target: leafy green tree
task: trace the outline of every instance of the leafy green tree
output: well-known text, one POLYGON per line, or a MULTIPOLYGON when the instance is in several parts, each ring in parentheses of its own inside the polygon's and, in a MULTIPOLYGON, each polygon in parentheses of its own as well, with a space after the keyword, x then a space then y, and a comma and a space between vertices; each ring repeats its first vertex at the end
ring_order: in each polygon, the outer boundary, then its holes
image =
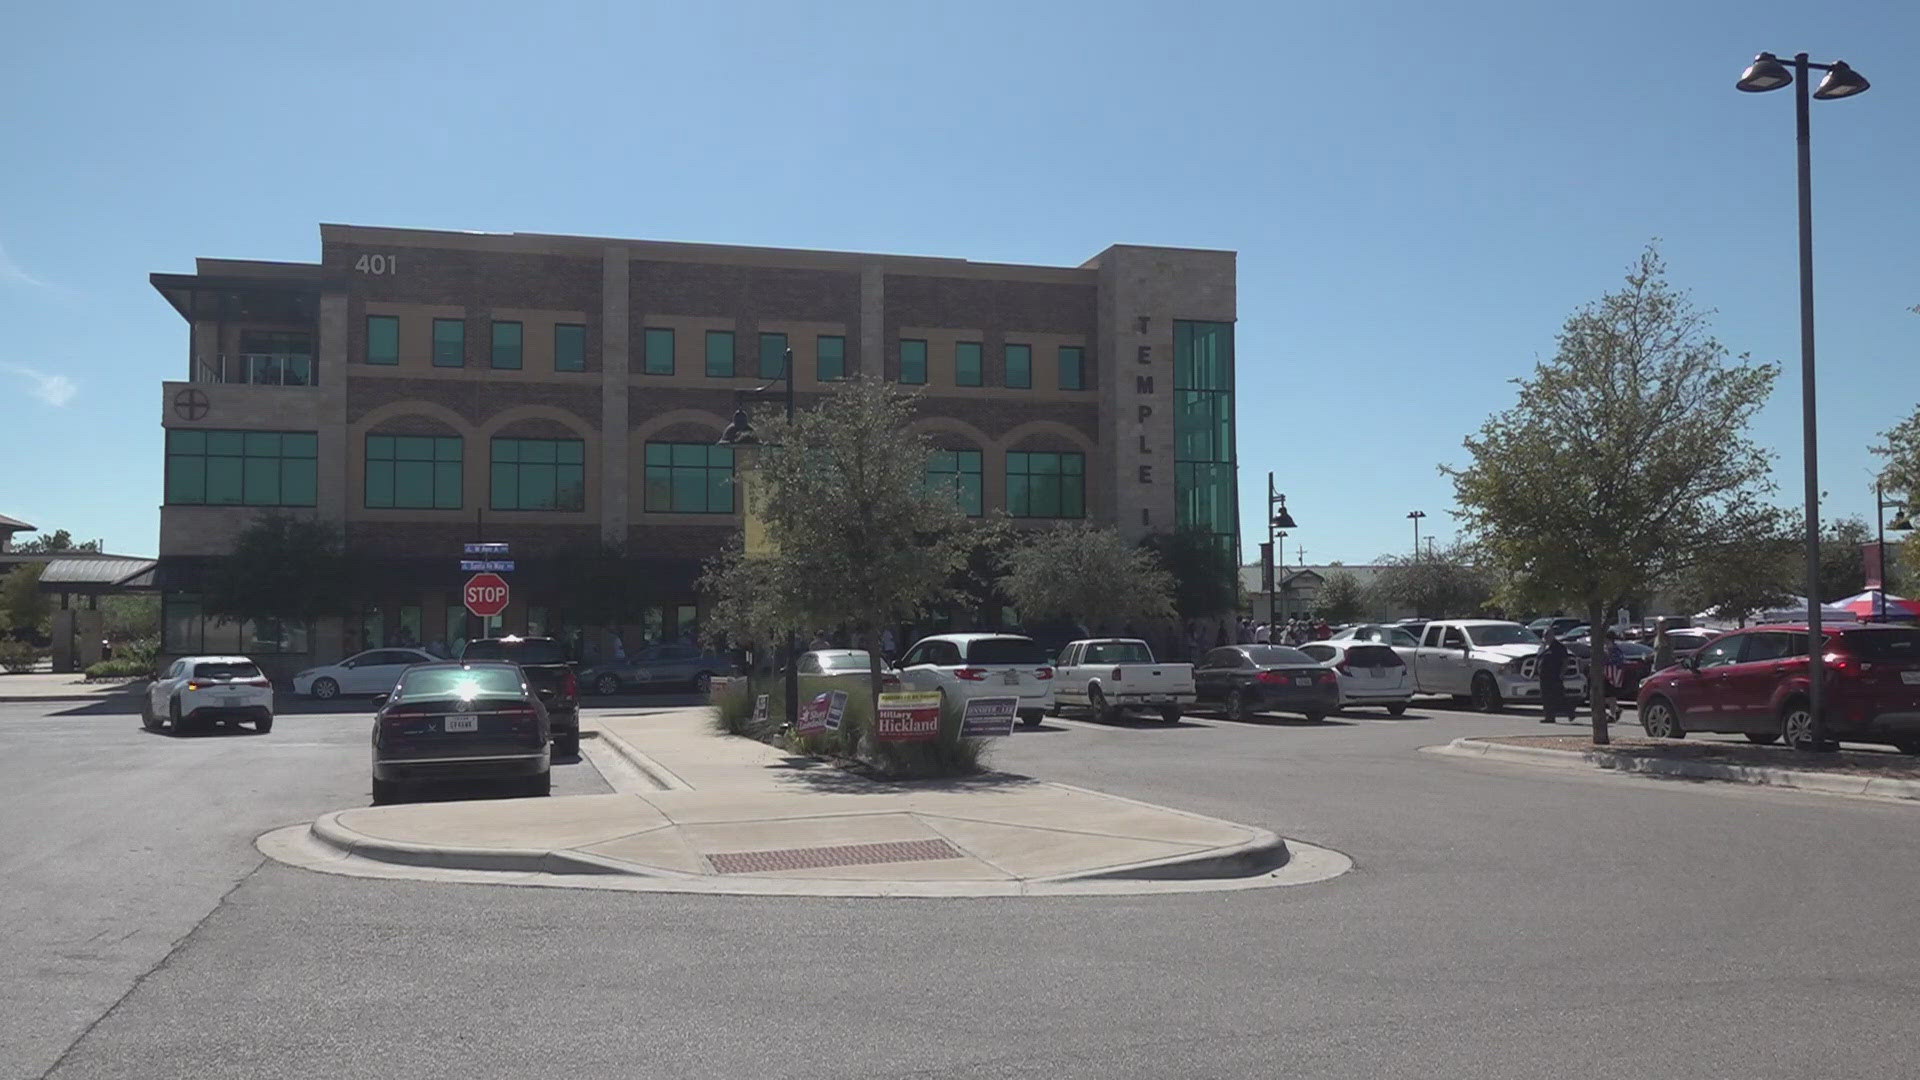
POLYGON ((1729 542, 1702 557, 1697 563, 1679 572, 1672 589, 1683 613, 1711 612, 1714 617, 1743 624, 1757 611, 1791 604, 1803 588, 1804 564, 1800 557, 1801 545, 1791 534, 1792 524, 1785 513, 1763 536, 1729 542))
POLYGON ((1173 600, 1174 580, 1150 551, 1123 538, 1117 530, 1081 524, 1066 524, 1030 532, 1006 557, 1001 589, 1025 619, 1072 619, 1090 627, 1114 627, 1134 621, 1172 617, 1175 612, 1173 600))
MULTIPOLYGON (((1903 506, 1910 518, 1920 518, 1920 405, 1913 413, 1894 427, 1882 433, 1882 442, 1871 449, 1887 460, 1880 474, 1883 497, 1890 502, 1903 506)), ((1890 542, 1890 553, 1886 561, 1890 579, 1888 587, 1893 588, 1893 572, 1897 567, 1899 579, 1909 582, 1920 580, 1920 531, 1914 531, 1896 546, 1890 542)))
POLYGON ((277 512, 263 512, 236 535, 232 552, 217 565, 204 586, 202 603, 207 615, 232 621, 262 619, 305 624, 319 617, 348 614, 360 591, 353 561, 343 555, 339 531, 327 523, 277 512))
POLYGON ((100 552, 102 548, 101 540, 95 539, 76 544, 67 530, 59 529, 52 533, 40 536, 14 545, 15 552, 48 554, 71 551, 76 552, 100 552))
POLYGON ((1334 571, 1327 576, 1319 593, 1318 606, 1321 616, 1333 624, 1355 622, 1362 617, 1366 609, 1364 593, 1359 581, 1353 574, 1343 571, 1334 571))
POLYGON ((28 631, 43 634, 48 630, 51 611, 51 597, 39 591, 39 581, 46 564, 20 564, 0 578, 0 615, 4 615, 4 625, 0 625, 0 637, 14 630, 28 631))
MULTIPOLYGON (((1519 402, 1490 418, 1464 444, 1472 463, 1441 470, 1453 479, 1462 525, 1492 566, 1507 576, 1513 593, 1532 601, 1577 603, 1595 626, 1630 596, 1671 579, 1729 545, 1764 533, 1775 512, 1763 500, 1770 486, 1771 454, 1747 437, 1745 428, 1771 392, 1777 367, 1728 361, 1727 351, 1709 333, 1706 316, 1667 283, 1658 251, 1649 246, 1626 276, 1624 287, 1577 311, 1563 325, 1556 355, 1519 381, 1519 402)), ((1591 679, 1594 743, 1607 743, 1604 681, 1591 679)))
POLYGON ((1376 561, 1380 567, 1369 587, 1368 601, 1372 606, 1410 608, 1423 618, 1461 617, 1478 613, 1487 605, 1493 591, 1492 579, 1475 561, 1471 550, 1457 543, 1444 551, 1422 552, 1410 556, 1382 555, 1376 561))
POLYGON ((909 430, 915 399, 882 380, 854 378, 841 383, 816 406, 788 421, 781 416, 755 421, 757 439, 748 497, 764 527, 770 551, 749 555, 736 546, 712 560, 702 586, 715 598, 711 629, 736 641, 768 642, 789 631, 845 626, 857 632, 872 654, 871 695, 879 693, 878 641, 883 628, 924 618, 954 598, 949 583, 966 564, 974 531, 952 491, 929 487, 924 478, 932 448, 923 436, 909 430))
POLYGON ((160 596, 150 592, 104 596, 100 601, 103 623, 103 633, 110 640, 117 642, 156 636, 160 633, 160 596))
MULTIPOLYGON (((1831 602, 1849 597, 1864 591, 1866 584, 1863 546, 1874 541, 1876 534, 1866 521, 1856 517, 1825 522, 1821 531, 1819 582, 1820 601, 1831 602)), ((1801 582, 1800 591, 1804 589, 1804 553, 1799 555, 1797 576, 1801 582)), ((1803 548, 1796 544, 1796 552, 1803 552, 1803 548)))

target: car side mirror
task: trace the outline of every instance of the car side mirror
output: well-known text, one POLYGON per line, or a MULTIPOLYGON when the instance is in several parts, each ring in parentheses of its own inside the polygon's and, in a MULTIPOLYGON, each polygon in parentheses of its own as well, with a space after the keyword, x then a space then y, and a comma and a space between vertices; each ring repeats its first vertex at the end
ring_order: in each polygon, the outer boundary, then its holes
POLYGON ((383 707, 389 702, 391 695, 388 693, 381 693, 373 696, 372 701, 376 710, 383 707))

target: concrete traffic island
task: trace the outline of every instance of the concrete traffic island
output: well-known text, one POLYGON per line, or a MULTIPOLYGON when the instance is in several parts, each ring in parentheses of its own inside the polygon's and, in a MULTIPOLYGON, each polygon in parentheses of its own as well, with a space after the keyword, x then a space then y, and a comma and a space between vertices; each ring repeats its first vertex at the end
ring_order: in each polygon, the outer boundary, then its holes
POLYGON ((619 791, 606 795, 429 803, 348 809, 260 837, 260 850, 276 859, 315 870, 368 876, 638 890, 773 895, 884 896, 1005 896, 1200 891, 1296 884, 1332 877, 1351 866, 1339 853, 1283 840, 1270 831, 1059 784, 1001 774, 937 783, 889 784, 869 781, 756 742, 712 733, 703 709, 600 719, 594 761, 619 791))
POLYGON ((1447 745, 1424 748, 1430 753, 1533 766, 1742 783, 1844 795, 1920 800, 1920 759, 1895 753, 1852 751, 1804 754, 1780 746, 1759 746, 1707 740, 1668 740, 1616 736, 1608 746, 1594 746, 1584 734, 1461 738, 1447 745))

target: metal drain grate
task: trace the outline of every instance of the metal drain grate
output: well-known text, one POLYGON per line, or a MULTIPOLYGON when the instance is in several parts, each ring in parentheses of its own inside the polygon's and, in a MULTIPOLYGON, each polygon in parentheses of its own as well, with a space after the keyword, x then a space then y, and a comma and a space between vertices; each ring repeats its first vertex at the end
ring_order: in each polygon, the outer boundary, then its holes
POLYGON ((709 854, 707 860, 718 874, 762 873, 779 871, 960 858, 965 856, 945 840, 931 839, 744 852, 709 854))

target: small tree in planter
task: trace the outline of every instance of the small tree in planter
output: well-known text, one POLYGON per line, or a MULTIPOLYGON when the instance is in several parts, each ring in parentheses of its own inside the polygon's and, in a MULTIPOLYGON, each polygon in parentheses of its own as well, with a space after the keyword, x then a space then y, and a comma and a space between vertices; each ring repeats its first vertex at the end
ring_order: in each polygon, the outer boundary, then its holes
POLYGON ((1030 533, 1006 555, 1000 587, 1024 619, 1071 619, 1088 626, 1112 626, 1173 616, 1174 577, 1162 568, 1154 553, 1127 541, 1114 529, 1075 524, 1057 526, 1030 533))

